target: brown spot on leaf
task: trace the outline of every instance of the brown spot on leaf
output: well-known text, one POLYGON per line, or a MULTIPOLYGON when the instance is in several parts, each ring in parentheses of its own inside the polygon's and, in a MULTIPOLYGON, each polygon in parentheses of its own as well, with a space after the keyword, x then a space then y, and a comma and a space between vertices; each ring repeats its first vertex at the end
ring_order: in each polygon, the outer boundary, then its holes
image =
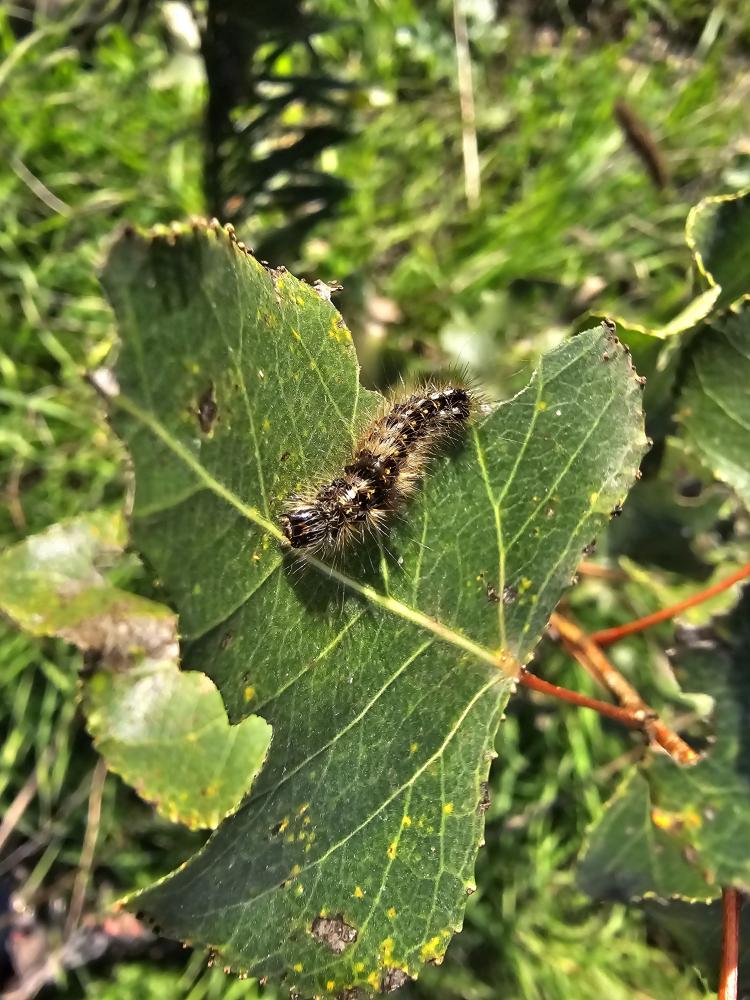
POLYGON ((481 795, 480 800, 477 806, 477 812, 481 814, 486 812, 490 805, 489 783, 485 781, 480 784, 480 789, 481 795))
POLYGON ((407 973, 401 969, 395 968, 385 969, 382 976, 381 985, 381 992, 385 994, 392 993, 401 988, 410 978, 407 973))
POLYGON ((327 283, 320 279, 318 279, 313 282, 313 287, 315 291, 324 301, 331 302, 332 294, 342 290, 343 286, 338 281, 334 281, 327 283))
POLYGON ((198 400, 197 414, 201 431, 205 434, 210 434, 218 415, 218 407, 214 393, 214 388, 213 383, 209 383, 209 385, 198 400))
MULTIPOLYGON (((268 267, 268 270, 271 277, 274 290, 274 293, 277 304, 280 305, 282 300, 281 294, 280 283, 283 276, 288 273, 286 266, 281 265, 275 268, 268 267)), ((267 262, 261 262, 263 263, 267 265, 267 262)))
POLYGON ((331 917, 316 916, 310 928, 312 935, 315 939, 324 944, 335 954, 341 954, 358 937, 356 928, 346 923, 341 913, 331 917))
POLYGON ((85 651, 96 651, 108 667, 116 670, 127 668, 135 658, 146 656, 156 659, 177 659, 178 653, 176 619, 172 615, 134 615, 131 607, 124 605, 121 610, 116 601, 103 613, 86 618, 71 626, 60 630, 58 635, 85 651))

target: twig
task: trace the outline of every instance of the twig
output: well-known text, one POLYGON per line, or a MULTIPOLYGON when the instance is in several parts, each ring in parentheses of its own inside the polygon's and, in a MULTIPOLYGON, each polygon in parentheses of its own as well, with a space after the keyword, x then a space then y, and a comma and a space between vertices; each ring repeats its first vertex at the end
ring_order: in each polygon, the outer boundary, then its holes
POLYGON ((548 695, 577 706, 590 708, 602 715, 616 720, 631 728, 643 728, 644 718, 626 708, 622 708, 556 685, 524 670, 519 677, 519 683, 531 690, 548 695))
POLYGON ((664 157, 652 133, 630 105, 625 100, 621 99, 615 103, 614 110, 615 117, 622 130, 629 145, 642 162, 652 182, 657 189, 664 189, 669 181, 669 170, 664 157))
POLYGON ((37 793, 38 780, 35 772, 29 778, 22 787, 8 808, 0 824, 0 851, 37 793))
POLYGON ((89 797, 87 824, 77 873, 71 894, 71 899, 64 930, 64 939, 67 940, 79 924, 83 908, 88 880, 93 863, 101 816, 101 807, 103 791, 107 773, 107 766, 103 758, 100 758, 92 775, 89 797))
POLYGON ((607 688, 634 717, 639 717, 642 726, 652 743, 658 744, 680 765, 694 765, 701 757, 647 705, 638 693, 610 662, 591 636, 586 635, 576 624, 558 613, 553 613, 549 623, 557 632, 566 650, 600 683, 607 688))
POLYGON ((459 102, 462 124, 462 145, 464 168, 465 192, 469 208, 476 208, 480 203, 481 183, 476 126, 471 56, 465 18, 461 6, 461 0, 453 0, 453 13, 459 95, 459 102))
POLYGON ((721 962, 719 981, 718 1000, 738 1000, 738 977, 740 926, 740 910, 741 902, 740 893, 735 888, 724 888, 722 892, 722 939, 721 962))
POLYGON ((593 562, 585 560, 578 565, 576 572, 579 576, 584 576, 597 579, 603 579, 615 582, 619 582, 627 580, 627 574, 620 570, 615 569, 593 562))
POLYGON ((557 633, 568 652, 580 661, 582 657, 587 661, 581 663, 593 677, 613 694, 624 708, 644 708, 643 702, 638 692, 611 663, 598 646, 592 637, 587 635, 578 625, 558 612, 554 612, 550 618, 550 626, 557 633))
POLYGON ((589 638, 599 646, 607 646, 628 635, 637 633, 663 621, 669 620, 682 611, 699 604, 728 589, 736 583, 750 577, 750 562, 719 582, 682 601, 651 614, 619 626, 593 633, 589 638))

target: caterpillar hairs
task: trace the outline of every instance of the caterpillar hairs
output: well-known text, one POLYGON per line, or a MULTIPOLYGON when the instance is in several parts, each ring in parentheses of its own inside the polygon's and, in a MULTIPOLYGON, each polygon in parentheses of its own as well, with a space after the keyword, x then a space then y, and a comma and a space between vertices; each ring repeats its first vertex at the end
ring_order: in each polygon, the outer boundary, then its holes
POLYGON ((450 440, 464 431, 477 407, 477 398, 471 390, 461 385, 430 383, 416 392, 390 403, 364 430, 352 451, 351 459, 340 475, 320 487, 294 494, 287 499, 280 523, 291 548, 306 551, 334 551, 363 538, 368 531, 382 530, 388 520, 400 510, 417 489, 431 457, 450 440))

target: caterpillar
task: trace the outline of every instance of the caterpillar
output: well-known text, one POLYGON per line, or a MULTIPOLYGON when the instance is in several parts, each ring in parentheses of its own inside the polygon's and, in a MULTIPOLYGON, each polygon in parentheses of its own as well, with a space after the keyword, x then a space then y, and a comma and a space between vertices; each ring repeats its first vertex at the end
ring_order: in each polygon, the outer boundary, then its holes
POLYGON ((287 500, 279 522, 291 548, 312 551, 330 551, 340 549, 355 540, 361 540, 368 531, 380 530, 417 490, 428 462, 440 447, 465 429, 478 402, 471 389, 455 384, 428 384, 420 390, 389 404, 363 431, 342 474, 319 487, 293 494, 287 500))

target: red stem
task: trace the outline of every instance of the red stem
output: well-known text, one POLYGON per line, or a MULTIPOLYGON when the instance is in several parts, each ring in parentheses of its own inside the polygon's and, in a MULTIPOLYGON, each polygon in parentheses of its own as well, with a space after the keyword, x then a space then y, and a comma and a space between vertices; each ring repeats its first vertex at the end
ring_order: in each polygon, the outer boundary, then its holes
POLYGON ((740 930, 740 909, 741 901, 739 891, 733 888, 725 888, 722 892, 722 915, 723 919, 722 934, 722 949, 718 996, 718 1000, 738 1000, 738 973, 740 930))
POLYGON ((602 701, 556 685, 524 670, 520 675, 519 682, 525 687, 580 707, 590 708, 602 715, 614 719, 631 728, 642 728, 644 719, 635 717, 632 711, 602 701))
POLYGON ((728 589, 737 582, 750 577, 750 562, 721 581, 686 599, 659 611, 619 626, 593 633, 589 637, 600 646, 607 646, 628 635, 637 633, 663 621, 669 620, 682 611, 699 604, 728 589))

